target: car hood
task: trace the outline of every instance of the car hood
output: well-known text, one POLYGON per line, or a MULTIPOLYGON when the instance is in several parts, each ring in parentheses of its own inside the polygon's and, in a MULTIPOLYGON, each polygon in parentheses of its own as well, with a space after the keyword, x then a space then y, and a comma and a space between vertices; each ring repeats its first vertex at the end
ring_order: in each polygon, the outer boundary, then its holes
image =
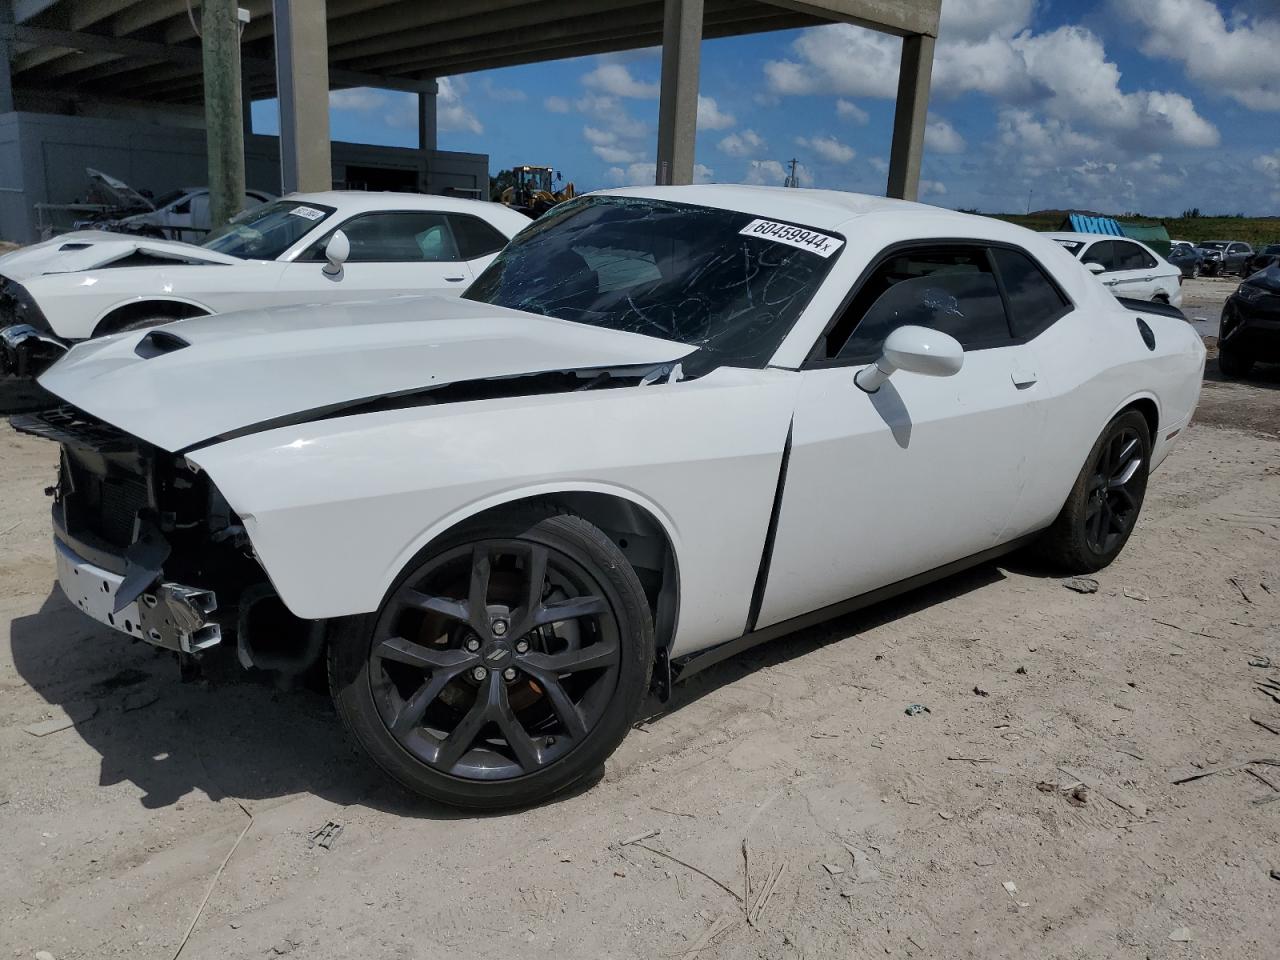
POLYGON ((412 296, 374 302, 303 306, 201 317, 94 340, 76 346, 39 378, 40 385, 74 406, 165 450, 177 451, 251 427, 266 427, 310 412, 320 417, 359 402, 419 392, 449 384, 540 373, 673 362, 696 348, 669 340, 604 329, 455 298, 412 296))
POLYGON ((49 274, 62 274, 104 268, 136 253, 142 253, 163 261, 233 265, 245 262, 192 244, 133 236, 110 232, 85 230, 61 235, 50 240, 21 248, 0 258, 0 275, 24 284, 32 278, 49 274))

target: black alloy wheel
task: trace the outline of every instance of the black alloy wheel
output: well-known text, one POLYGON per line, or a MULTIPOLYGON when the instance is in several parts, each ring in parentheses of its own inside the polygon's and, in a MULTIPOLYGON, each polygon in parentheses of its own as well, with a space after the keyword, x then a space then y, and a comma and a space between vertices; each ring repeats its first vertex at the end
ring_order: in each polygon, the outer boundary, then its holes
POLYGON ((1145 495, 1150 465, 1151 447, 1150 430, 1144 415, 1131 409, 1119 414, 1109 423, 1093 446, 1058 517, 1042 536, 1038 545, 1040 554, 1053 565, 1066 571, 1080 573, 1096 571, 1110 564, 1124 547, 1137 522, 1145 495))
POLYGON ((1110 553, 1120 539, 1126 538, 1136 522, 1146 483, 1144 440, 1132 426, 1113 431, 1107 439, 1089 482, 1089 496, 1084 518, 1086 543, 1099 555, 1110 553))
POLYGON ((359 619, 354 631, 339 631, 330 647, 331 680, 339 709, 362 748, 402 783, 433 799, 464 806, 499 807, 533 803, 587 776, 616 747, 634 719, 647 686, 653 657, 652 628, 647 601, 634 572, 613 542, 581 518, 558 514, 473 531, 439 547, 410 565, 375 615, 359 619))

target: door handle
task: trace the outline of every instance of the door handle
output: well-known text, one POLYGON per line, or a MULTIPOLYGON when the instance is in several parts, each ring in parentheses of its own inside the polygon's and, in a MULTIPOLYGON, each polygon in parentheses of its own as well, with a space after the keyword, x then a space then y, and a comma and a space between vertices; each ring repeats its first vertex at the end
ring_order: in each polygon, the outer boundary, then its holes
POLYGON ((449 282, 461 282, 466 278, 462 276, 454 276, 452 277, 445 277, 444 279, 449 282))

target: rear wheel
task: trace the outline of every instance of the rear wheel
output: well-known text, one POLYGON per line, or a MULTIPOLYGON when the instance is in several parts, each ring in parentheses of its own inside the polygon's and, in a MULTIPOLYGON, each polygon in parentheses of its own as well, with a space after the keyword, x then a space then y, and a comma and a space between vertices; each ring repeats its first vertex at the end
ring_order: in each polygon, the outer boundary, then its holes
POLYGON ((1124 547, 1138 519, 1147 485, 1151 447, 1150 433, 1145 417, 1134 409, 1116 415, 1095 443, 1058 518, 1045 533, 1040 545, 1042 554, 1050 562, 1072 572, 1093 572, 1110 564, 1124 547))
POLYGON ((418 794, 449 804, 479 808, 501 808, 535 803, 571 786, 596 770, 624 738, 647 691, 655 648, 648 602, 633 569, 612 541, 580 517, 529 511, 472 527, 439 543, 410 564, 376 614, 343 620, 330 637, 329 664, 331 690, 339 712, 358 745, 391 776, 418 794))

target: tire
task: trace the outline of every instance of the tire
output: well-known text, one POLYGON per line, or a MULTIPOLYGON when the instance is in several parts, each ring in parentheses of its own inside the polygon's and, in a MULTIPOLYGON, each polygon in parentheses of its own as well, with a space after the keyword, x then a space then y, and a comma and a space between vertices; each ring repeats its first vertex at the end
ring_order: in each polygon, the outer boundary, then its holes
POLYGON ((1193 266, 1190 278, 1194 279, 1198 279, 1201 275, 1201 269, 1198 264, 1193 266))
POLYGON ((654 658, 653 624, 647 598, 632 567, 612 541, 583 518, 546 509, 524 509, 472 524, 428 546, 401 574, 377 613, 337 621, 330 629, 328 656, 330 690, 338 712, 358 747, 396 781, 423 797, 461 808, 498 809, 531 805, 569 789, 599 769, 624 738, 638 714, 649 685, 654 658), (477 619, 470 615, 482 593, 485 610, 477 619))
POLYGON ((1123 549, 1137 521, 1145 495, 1151 450, 1150 432, 1145 417, 1135 409, 1117 415, 1105 428, 1091 450, 1057 519, 1042 537, 1039 545, 1041 556, 1052 565, 1071 573, 1093 572, 1109 565, 1123 549))
POLYGON ((1254 359, 1244 356, 1233 348, 1227 348, 1220 345, 1219 349, 1218 364, 1221 374, 1225 377, 1232 379, 1239 379, 1248 378, 1254 363, 1254 359))

